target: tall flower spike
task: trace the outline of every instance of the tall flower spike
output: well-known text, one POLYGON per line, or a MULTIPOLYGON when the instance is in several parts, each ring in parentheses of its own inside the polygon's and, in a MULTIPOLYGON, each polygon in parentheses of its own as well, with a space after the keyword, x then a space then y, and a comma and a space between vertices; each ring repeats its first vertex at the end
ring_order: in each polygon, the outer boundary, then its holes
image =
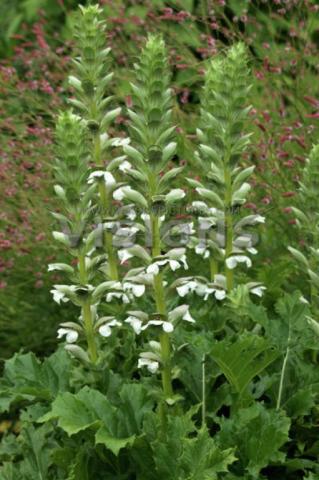
MULTIPOLYGON (((65 334, 68 343, 72 343, 77 340, 79 333, 84 332, 88 346, 89 357, 94 363, 97 359, 97 349, 94 336, 94 329, 91 303, 90 299, 93 288, 89 283, 92 273, 89 267, 90 262, 89 253, 94 245, 94 232, 89 233, 89 227, 93 213, 91 204, 96 186, 89 186, 87 182, 88 172, 87 159, 88 161, 85 123, 81 118, 71 112, 66 112, 59 116, 56 129, 57 151, 57 158, 55 166, 55 174, 58 183, 55 187, 55 191, 62 204, 61 212, 54 214, 55 218, 63 225, 66 231, 58 232, 53 232, 55 239, 64 245, 69 251, 70 255, 77 259, 77 269, 75 270, 70 264, 58 263, 49 265, 49 270, 57 270, 66 272, 75 285, 56 285, 52 291, 54 298, 58 303, 70 300, 82 309, 82 325, 71 322, 62 325, 58 333, 60 338, 65 334)), ((80 347, 74 345, 71 350, 82 359, 88 356, 80 347)))
POLYGON ((164 281, 165 269, 187 268, 184 248, 166 250, 161 237, 161 226, 167 219, 169 206, 186 195, 182 189, 170 189, 170 184, 182 169, 177 167, 170 170, 166 169, 168 162, 175 156, 176 146, 174 139, 174 127, 171 121, 171 112, 172 96, 169 83, 168 65, 165 46, 160 36, 150 36, 141 54, 140 64, 136 66, 136 84, 132 85, 134 109, 128 111, 131 120, 130 129, 132 144, 123 148, 130 161, 130 167, 126 171, 134 188, 124 187, 115 192, 115 198, 131 200, 144 213, 140 216, 151 233, 151 249, 150 253, 141 246, 135 246, 121 252, 121 258, 126 259, 136 256, 145 265, 142 277, 147 285, 151 284, 156 308, 155 313, 133 312, 128 320, 138 332, 143 330, 143 323, 159 333, 161 360, 160 361, 164 395, 166 399, 172 398, 173 393, 171 379, 171 348, 170 333, 174 328, 170 321, 170 316, 168 300, 169 290, 164 281))
POLYGON ((101 18, 102 10, 96 5, 81 8, 81 13, 76 30, 78 57, 74 61, 77 76, 69 76, 69 82, 75 91, 76 98, 70 99, 70 103, 79 110, 82 117, 86 120, 91 138, 91 157, 97 169, 90 177, 90 182, 98 183, 100 213, 103 227, 103 242, 108 258, 108 276, 113 280, 118 280, 118 270, 117 259, 113 244, 112 226, 115 218, 111 218, 111 205, 112 193, 117 183, 111 172, 105 172, 105 168, 111 169, 111 164, 105 166, 104 157, 107 151, 117 139, 110 139, 106 132, 110 124, 120 114, 121 108, 108 109, 113 97, 106 95, 106 90, 114 74, 109 72, 109 62, 108 58, 110 50, 105 44, 105 25, 101 18))
POLYGON ((234 268, 239 264, 252 265, 247 253, 256 253, 253 244, 251 235, 243 230, 248 227, 263 222, 264 218, 258 215, 250 215, 236 220, 236 211, 246 200, 250 187, 247 181, 254 170, 253 166, 243 169, 239 166, 239 162, 249 143, 250 133, 244 133, 244 127, 251 107, 246 105, 250 86, 246 51, 244 45, 240 43, 230 48, 226 56, 213 59, 207 70, 202 98, 201 119, 201 128, 197 132, 200 143, 197 159, 202 171, 202 176, 208 179, 205 184, 192 179, 188 179, 189 183, 194 187, 203 201, 199 202, 194 202, 193 207, 200 210, 199 223, 201 233, 207 237, 196 244, 196 252, 209 259, 212 281, 219 272, 219 264, 223 264, 222 273, 225 271, 227 290, 231 290, 233 286, 234 268))
POLYGON ((310 295, 312 307, 316 310, 319 306, 318 300, 319 284, 318 266, 319 264, 319 210, 318 206, 319 172, 319 145, 315 145, 312 149, 306 163, 300 183, 299 199, 298 204, 302 208, 292 207, 297 220, 297 225, 302 231, 305 241, 305 254, 299 250, 292 247, 288 247, 291 253, 297 261, 300 268, 306 272, 310 282, 310 295))

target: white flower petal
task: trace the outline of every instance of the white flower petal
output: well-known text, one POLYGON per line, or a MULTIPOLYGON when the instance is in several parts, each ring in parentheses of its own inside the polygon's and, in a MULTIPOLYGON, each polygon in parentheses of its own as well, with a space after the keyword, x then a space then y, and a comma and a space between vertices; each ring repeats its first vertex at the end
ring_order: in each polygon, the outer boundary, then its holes
POLYGON ((180 286, 176 288, 178 289, 176 289, 179 296, 182 297, 186 296, 189 292, 190 289, 189 288, 187 285, 187 284, 183 285, 180 286))
POLYGON ((149 326, 161 326, 164 331, 168 333, 171 333, 174 329, 174 327, 172 323, 160 320, 150 320, 147 324, 142 327, 142 330, 146 330, 149 326))
POLYGON ((184 283, 184 284, 177 287, 176 289, 179 295, 179 296, 183 297, 187 295, 188 293, 193 292, 194 292, 197 287, 197 282, 193 281, 191 281, 184 283))
POLYGON ((252 293, 260 297, 262 297, 264 292, 266 289, 266 287, 264 286, 260 286, 256 287, 255 286, 252 290, 251 288, 251 293, 252 293))
POLYGON ((93 184, 96 178, 97 179, 102 178, 104 176, 105 172, 100 170, 99 170, 92 172, 89 176, 88 180, 88 184, 93 184))
POLYGON ((124 199, 125 195, 123 189, 123 187, 120 187, 120 188, 114 191, 113 194, 113 198, 118 201, 122 201, 124 199))
POLYGON ((108 337, 110 336, 112 332, 110 326, 107 324, 105 324, 99 327, 99 333, 104 337, 108 337))
POLYGON ((195 321, 193 317, 191 315, 189 311, 189 308, 184 315, 183 314, 183 318, 182 316, 183 320, 193 323, 195 323, 195 321))
POLYGON ((128 323, 133 328, 134 332, 138 335, 141 333, 142 329, 142 321, 139 319, 133 316, 129 316, 125 321, 125 323, 128 323))
POLYGON ((234 269, 237 265, 239 263, 245 263, 248 268, 250 268, 252 265, 250 258, 244 255, 234 255, 232 256, 227 258, 226 260, 226 264, 229 269, 234 269))
POLYGON ((116 181, 112 174, 109 172, 105 172, 104 175, 104 180, 107 188, 109 189, 115 186, 116 185, 116 181))
POLYGON ((178 269, 179 267, 180 269, 180 263, 178 261, 174 260, 169 260, 169 265, 172 271, 174 271, 178 269))
POLYGON ((159 267, 157 263, 152 263, 154 264, 151 264, 147 267, 146 272, 147 274, 158 275, 159 271, 159 267))
POLYGON ((125 146, 130 144, 130 138, 126 138, 116 137, 111 140, 111 145, 116 147, 125 146))
POLYGON ((66 339, 67 343, 73 343, 77 340, 79 335, 77 331, 71 329, 65 328, 59 328, 58 331, 58 339, 60 339, 64 336, 66 336, 66 339))
POLYGON ((118 251, 118 256, 120 260, 121 265, 122 264, 128 260, 133 257, 133 253, 132 255, 127 249, 122 249, 118 251))
POLYGON ((215 297, 217 300, 221 300, 225 299, 226 295, 226 291, 222 290, 217 290, 219 289, 215 290, 215 297))
POLYGON ((140 297, 144 294, 145 290, 145 285, 135 284, 132 288, 132 292, 135 297, 140 297))
POLYGON ((189 310, 189 307, 186 303, 175 308, 171 311, 170 311, 168 315, 168 319, 170 322, 174 322, 180 319, 181 318, 186 321, 193 323, 196 321, 191 317, 189 310))
POLYGON ((66 303, 66 302, 70 301, 69 300, 65 295, 64 293, 56 289, 53 289, 49 292, 51 292, 53 296, 53 300, 56 302, 60 305, 61 303, 61 301, 66 303))
POLYGON ((139 358, 138 363, 138 368, 140 368, 147 367, 151 374, 152 372, 153 374, 157 372, 159 368, 159 362, 145 358, 139 358))
POLYGON ((170 333, 174 331, 174 325, 169 322, 163 322, 162 325, 163 330, 167 333, 170 333))
POLYGON ((119 169, 121 171, 124 173, 127 173, 131 168, 132 170, 132 166, 130 162, 126 160, 120 164, 119 169))

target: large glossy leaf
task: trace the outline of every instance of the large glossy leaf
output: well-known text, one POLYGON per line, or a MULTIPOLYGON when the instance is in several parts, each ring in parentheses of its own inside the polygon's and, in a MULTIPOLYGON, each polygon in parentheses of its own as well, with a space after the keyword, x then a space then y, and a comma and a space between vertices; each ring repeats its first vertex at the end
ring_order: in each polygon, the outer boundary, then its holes
POLYGON ((168 421, 168 429, 167 442, 158 439, 152 443, 153 455, 156 467, 157 478, 165 480, 217 480, 218 474, 227 472, 229 467, 236 459, 232 448, 225 449, 219 446, 205 429, 198 432, 190 419, 186 416, 182 417, 171 417, 168 421))
POLYGON ((71 359, 64 350, 60 350, 46 359, 41 363, 33 353, 21 354, 17 354, 5 363, 4 374, 0 381, 0 411, 7 411, 12 403, 22 400, 27 400, 32 401, 36 399, 48 401, 54 398, 58 393, 66 390, 68 386, 71 367, 71 359))
POLYGON ((45 422, 53 419, 57 419, 59 427, 63 429, 68 435, 73 435, 85 430, 91 429, 95 434, 95 440, 96 444, 103 444, 117 456, 121 449, 132 445, 135 439, 141 432, 142 423, 145 413, 152 410, 153 404, 147 397, 147 393, 142 385, 133 384, 123 386, 119 393, 120 401, 119 405, 112 405, 106 396, 96 390, 85 387, 76 394, 72 394, 68 392, 63 393, 56 398, 52 405, 51 410, 38 421, 45 422))
POLYGON ((240 395, 243 392, 254 377, 258 375, 279 356, 279 352, 266 339, 255 335, 246 333, 239 337, 232 343, 226 340, 216 343, 211 350, 211 355, 219 366, 229 382, 240 395))
POLYGON ((282 462, 285 458, 285 454, 279 450, 289 439, 290 420, 283 412, 272 410, 274 409, 267 410, 261 403, 257 403, 248 408, 240 410, 229 419, 223 419, 220 423, 221 429, 217 438, 223 448, 227 448, 236 447, 235 455, 238 457, 240 465, 237 466, 241 471, 240 473, 248 472, 254 478, 258 478, 260 470, 272 462, 282 462))
POLYGON ((50 477, 48 473, 52 464, 51 453, 56 444, 50 437, 50 428, 46 425, 36 428, 30 424, 28 427, 23 429, 21 433, 16 440, 14 448, 11 449, 11 457, 8 462, 4 464, 0 471, 0 476, 1 480, 46 480, 50 477))

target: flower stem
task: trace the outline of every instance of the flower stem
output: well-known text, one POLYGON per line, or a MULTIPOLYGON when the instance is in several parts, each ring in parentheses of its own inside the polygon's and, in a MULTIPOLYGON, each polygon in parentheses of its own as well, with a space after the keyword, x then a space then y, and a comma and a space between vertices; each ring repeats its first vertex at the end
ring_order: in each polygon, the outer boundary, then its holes
POLYGON ((216 260, 212 257, 209 258, 210 266, 210 278, 213 283, 214 279, 214 278, 217 273, 218 275, 218 264, 216 260))
MULTIPOLYGON (((230 170, 227 164, 225 167, 224 174, 226 191, 225 192, 225 213, 224 211, 225 219, 225 256, 226 260, 231 256, 233 247, 233 231, 232 206, 232 184, 230 170)), ((227 267, 227 263, 225 266, 226 282, 227 289, 228 291, 232 290, 233 286, 233 271, 227 267)))
POLYGON ((289 329, 288 336, 286 353, 284 359, 281 371, 279 386, 278 393, 276 408, 276 410, 279 410, 281 406, 282 397, 284 382, 287 365, 290 353, 291 330, 291 326, 289 322, 289 329))
MULTIPOLYGON (((162 332, 160 335, 161 352, 162 360, 162 386, 165 397, 168 398, 173 395, 171 372, 171 350, 170 337, 166 332, 162 332)), ((163 278, 161 273, 154 276, 154 295, 156 304, 157 312, 162 315, 166 316, 167 314, 164 286, 163 283, 163 278)), ((152 235, 152 244, 153 242, 152 253, 153 257, 159 256, 161 252, 160 241, 159 223, 157 215, 151 215, 152 235)))
POLYGON ((82 310, 83 319, 85 332, 88 346, 88 350, 89 356, 93 364, 95 364, 98 358, 94 332, 92 314, 91 309, 91 305, 89 301, 85 301, 83 305, 82 310))
MULTIPOLYGON (((82 315, 84 326, 85 333, 87 341, 88 347, 88 352, 92 363, 96 363, 97 359, 97 349, 95 339, 90 301, 86 301, 82 306, 82 315)), ((88 278, 85 263, 85 255, 81 253, 78 258, 79 270, 79 275, 80 282, 83 286, 88 282, 88 278)))
POLYGON ((206 425, 206 362, 205 353, 202 357, 202 428, 204 429, 206 425))
MULTIPOLYGON (((116 254, 114 250, 113 243, 113 236, 111 232, 104 232, 103 237, 103 242, 105 250, 108 256, 108 273, 111 280, 117 281, 119 277, 118 271, 118 267, 116 254)), ((110 201, 109 197, 104 181, 99 183, 99 190, 100 208, 102 215, 102 222, 103 224, 104 217, 108 215, 110 210, 110 201)), ((100 136, 98 132, 94 137, 94 159, 97 166, 103 167, 103 162, 102 160, 100 136)))

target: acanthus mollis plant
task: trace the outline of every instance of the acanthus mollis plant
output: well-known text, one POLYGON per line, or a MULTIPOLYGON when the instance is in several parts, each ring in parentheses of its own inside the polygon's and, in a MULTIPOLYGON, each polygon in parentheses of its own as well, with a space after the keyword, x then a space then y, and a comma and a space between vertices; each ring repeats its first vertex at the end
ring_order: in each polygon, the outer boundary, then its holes
POLYGON ((296 218, 296 222, 298 229, 303 233, 302 241, 304 245, 304 251, 300 251, 300 248, 288 247, 290 252, 296 260, 299 268, 304 271, 309 281, 310 286, 307 297, 303 301, 310 301, 312 309, 316 312, 319 305, 318 301, 319 283, 319 272, 318 268, 319 262, 319 219, 318 198, 319 176, 319 145, 315 145, 312 149, 303 171, 301 179, 299 183, 298 207, 293 206, 292 210, 296 218))
MULTIPOLYGON (((141 354, 138 364, 140 368, 146 366, 151 373, 161 371, 164 403, 175 403, 172 385, 172 346, 171 335, 176 324, 182 320, 194 322, 186 304, 176 306, 172 288, 170 271, 175 271, 180 268, 187 269, 186 248, 182 246, 171 248, 170 227, 170 218, 174 204, 185 197, 185 192, 180 188, 171 188, 172 181, 182 172, 182 167, 171 167, 170 162, 176 154, 177 145, 174 140, 175 128, 172 122, 172 92, 169 85, 170 79, 166 50, 163 40, 157 36, 150 36, 142 52, 139 64, 135 66, 136 74, 136 83, 132 85, 133 108, 128 110, 130 121, 130 133, 131 143, 123 148, 128 158, 124 170, 131 184, 122 186, 113 193, 116 200, 133 202, 139 212, 139 228, 150 245, 136 244, 118 251, 122 263, 128 261, 137 262, 132 258, 137 257, 142 266, 131 269, 126 275, 128 279, 137 276, 152 290, 153 306, 150 311, 130 310, 126 322, 131 324, 137 335, 147 329, 153 329, 155 336, 151 335, 149 351, 141 354)), ((175 225, 175 236, 177 229, 181 234, 184 228, 191 230, 192 224, 175 225)))
MULTIPOLYGON (((117 251, 123 274, 121 280, 105 276, 105 252, 96 223, 96 212, 101 206, 95 202, 101 186, 93 181, 100 173, 91 176, 92 148, 96 140, 89 128, 91 118, 68 112, 59 117, 57 128, 56 192, 61 201, 60 210, 54 214, 63 227, 53 235, 66 249, 72 261, 50 265, 50 270, 62 271, 69 276, 70 285, 56 285, 52 293, 59 304, 70 300, 79 310, 79 319, 62 325, 58 335, 66 337, 68 350, 85 363, 85 368, 61 348, 50 357, 40 361, 32 354, 18 354, 7 362, 1 381, 0 411, 8 412, 11 405, 20 408, 21 429, 17 441, 14 433, 6 435, 0 446, 0 477, 9 480, 47 479, 148 480, 246 479, 287 478, 315 478, 318 473, 317 421, 318 373, 305 359, 311 345, 303 322, 308 308, 300 303, 299 294, 285 298, 278 306, 279 318, 269 318, 264 308, 252 302, 248 294, 242 307, 251 322, 236 332, 227 324, 212 332, 202 321, 197 311, 185 304, 179 298, 194 290, 199 294, 201 305, 210 295, 221 299, 234 292, 228 259, 246 255, 247 244, 240 245, 241 251, 235 251, 237 236, 244 236, 236 227, 258 223, 259 219, 245 217, 236 222, 227 218, 229 255, 223 242, 215 246, 213 234, 207 247, 209 258, 218 261, 218 268, 212 263, 212 279, 196 276, 175 278, 179 272, 188 268, 185 244, 194 233, 192 223, 175 223, 174 204, 186 197, 177 177, 183 170, 176 163, 175 128, 172 121, 173 100, 164 42, 159 36, 151 36, 141 54, 132 95, 133 108, 129 109, 131 143, 124 146, 125 159, 112 161, 111 165, 125 174, 127 182, 113 183, 107 201, 132 202, 137 216, 136 224, 125 223, 123 236, 132 242, 117 251), (138 337, 128 369, 122 369, 118 362, 114 371, 103 359, 102 335, 108 337, 125 309, 127 329, 118 330, 118 337, 126 335, 132 326, 138 337), (292 337, 297 348, 299 360, 286 369, 292 337), (287 350, 277 390, 279 351, 287 350), (117 311, 117 315, 99 318, 99 312, 106 309, 117 311), (140 350, 140 338, 143 350, 147 339, 149 348, 137 357, 140 350), (229 285, 220 281, 223 273, 229 285)), ((247 194, 238 194, 250 173, 239 170, 238 158, 248 139, 229 114, 220 132, 214 119, 224 87, 237 119, 241 118, 243 95, 231 103, 238 84, 243 88, 242 70, 246 72, 246 62, 242 46, 236 46, 214 66, 214 75, 220 80, 210 85, 208 94, 217 102, 203 126, 201 151, 222 150, 221 135, 230 151, 227 163, 222 158, 208 163, 214 173, 205 186, 195 184, 199 194, 207 198, 206 213, 199 221, 212 225, 229 214, 222 200, 231 208, 247 194), (227 143, 223 133, 227 126, 235 137, 227 143)), ((102 170, 104 182, 110 170, 102 170)), ((200 157, 204 165, 208 158, 200 157)))
POLYGON ((96 185, 89 182, 89 170, 88 165, 89 155, 87 131, 85 121, 70 111, 59 115, 56 130, 57 156, 55 167, 55 176, 57 183, 54 188, 61 203, 60 211, 53 214, 61 226, 62 231, 53 231, 54 238, 67 249, 71 259, 70 264, 62 263, 49 264, 49 271, 62 271, 68 275, 72 283, 68 285, 61 284, 55 285, 52 291, 54 299, 58 304, 70 301, 81 309, 81 314, 78 323, 74 321, 63 323, 58 331, 58 338, 65 337, 67 342, 66 348, 75 356, 84 362, 96 364, 98 357, 98 333, 104 336, 109 336, 111 327, 119 324, 115 318, 105 317, 98 319, 97 314, 97 306, 106 289, 93 286, 98 267, 104 260, 103 256, 96 254, 96 248, 99 230, 93 226, 93 222, 96 209, 93 200, 96 190, 96 185), (75 343, 83 333, 87 344, 87 351, 75 343))
POLYGON ((96 182, 98 187, 97 194, 97 202, 99 206, 99 217, 104 248, 107 255, 107 264, 106 273, 109 279, 115 281, 119 279, 118 264, 113 233, 115 233, 118 218, 130 215, 130 208, 115 215, 112 206, 112 194, 118 183, 111 171, 125 159, 123 157, 117 158, 110 162, 111 148, 120 146, 126 143, 128 139, 111 138, 108 132, 111 122, 121 113, 121 108, 111 108, 113 96, 108 94, 113 75, 110 69, 110 49, 106 45, 106 26, 102 18, 102 11, 98 5, 91 5, 87 7, 80 7, 80 13, 76 27, 76 57, 73 61, 75 68, 74 75, 69 76, 69 84, 74 88, 75 98, 70 98, 70 102, 79 112, 82 118, 86 120, 86 125, 88 130, 90 157, 90 169, 89 183, 96 182))
MULTIPOLYGON (((254 170, 254 165, 243 168, 240 164, 250 142, 250 133, 245 131, 245 127, 251 107, 247 103, 251 86, 245 46, 239 43, 230 48, 226 55, 214 58, 207 68, 201 104, 201 122, 197 134, 200 145, 196 155, 202 182, 189 177, 188 182, 194 188, 201 199, 192 202, 192 211, 197 214, 199 236, 192 241, 196 253, 209 261, 210 269, 210 281, 218 283, 229 292, 236 286, 234 279, 234 270, 240 263, 250 267, 252 262, 248 254, 256 254, 255 237, 249 230, 251 226, 264 222, 264 217, 257 215, 241 215, 241 206, 245 203, 251 187, 248 181, 254 170)), ((264 288, 260 283, 250 282, 246 285, 252 293, 261 296, 264 288)))

